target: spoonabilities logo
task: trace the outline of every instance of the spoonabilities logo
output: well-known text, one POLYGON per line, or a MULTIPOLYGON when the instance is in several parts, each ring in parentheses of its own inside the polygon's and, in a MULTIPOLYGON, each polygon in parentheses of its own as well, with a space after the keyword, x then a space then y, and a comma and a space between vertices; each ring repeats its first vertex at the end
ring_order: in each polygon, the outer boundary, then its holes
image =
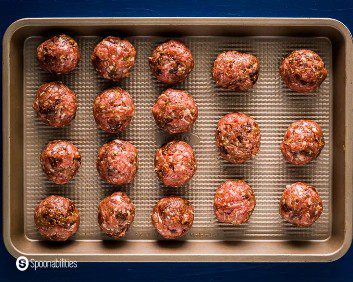
POLYGON ((17 258, 16 262, 16 266, 19 271, 23 271, 27 270, 27 269, 29 266, 29 261, 25 256, 21 256, 17 258))

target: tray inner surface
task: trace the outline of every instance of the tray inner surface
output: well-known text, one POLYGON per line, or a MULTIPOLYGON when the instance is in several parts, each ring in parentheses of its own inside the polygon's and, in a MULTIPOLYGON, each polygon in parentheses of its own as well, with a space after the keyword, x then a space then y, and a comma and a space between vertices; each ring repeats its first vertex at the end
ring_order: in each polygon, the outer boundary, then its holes
POLYGON ((195 61, 195 69, 185 82, 175 87, 187 90, 195 99, 199 107, 199 118, 191 133, 176 137, 190 142, 196 153, 199 169, 190 184, 178 190, 162 187, 155 176, 153 164, 155 150, 166 141, 173 138, 158 130, 151 115, 151 108, 160 93, 168 87, 156 81, 151 75, 147 59, 156 44, 166 39, 158 37, 128 37, 137 50, 137 61, 131 76, 120 84, 133 96, 136 107, 136 114, 130 127, 122 135, 108 135, 97 129, 92 114, 92 106, 95 96, 105 88, 114 85, 97 76, 90 62, 90 54, 101 38, 90 36, 76 36, 81 51, 81 61, 78 69, 71 74, 56 77, 39 69, 35 56, 36 48, 45 38, 39 37, 29 37, 24 43, 24 157, 25 234, 29 239, 42 240, 34 226, 33 215, 34 208, 44 197, 53 194, 69 197, 76 203, 81 215, 81 225, 74 239, 91 240, 109 239, 101 234, 97 222, 97 207, 100 200, 118 190, 125 191, 136 204, 136 218, 125 239, 130 240, 149 240, 160 239, 151 224, 150 213, 157 200, 166 195, 179 195, 191 201, 195 208, 195 220, 192 230, 180 240, 321 240, 329 238, 331 231, 331 161, 330 148, 332 143, 330 130, 332 98, 331 49, 330 41, 325 38, 253 37, 186 37, 182 38, 192 51, 195 61), (214 135, 217 121, 225 114, 234 111, 241 111, 254 117, 260 125, 262 137, 260 152, 255 159, 240 165, 233 165, 220 159, 215 146, 214 135), (309 95, 293 93, 284 86, 277 71, 282 58, 291 51, 298 48, 312 49, 324 59, 329 74, 318 92, 309 95), (76 118, 70 126, 63 129, 53 129, 38 121, 32 108, 35 93, 41 83, 60 79, 76 92, 78 99, 78 109, 76 118), (218 53, 233 49, 254 54, 261 62, 260 78, 254 88, 247 93, 235 93, 216 88, 211 76, 211 68, 218 53), (100 180, 95 165, 97 150, 103 144, 115 138, 121 138, 132 142, 139 149, 139 167, 138 174, 133 184, 121 187, 110 186, 100 180), (283 160, 279 147, 285 130, 292 121, 302 118, 314 119, 323 127, 326 144, 319 158, 307 166, 299 167, 288 164, 283 160), (213 208, 214 191, 223 180, 244 178, 254 189, 257 203, 254 213, 247 224, 236 227, 218 223, 214 217, 213 208), (281 219, 278 212, 278 205, 281 194, 286 185, 298 181, 304 181, 316 186, 324 204, 323 214, 315 224, 308 228, 294 228, 281 219), (40 152, 47 142, 54 139, 68 139, 78 146, 82 156, 82 165, 76 177, 67 185, 59 186, 48 182, 40 167, 39 158, 40 152))

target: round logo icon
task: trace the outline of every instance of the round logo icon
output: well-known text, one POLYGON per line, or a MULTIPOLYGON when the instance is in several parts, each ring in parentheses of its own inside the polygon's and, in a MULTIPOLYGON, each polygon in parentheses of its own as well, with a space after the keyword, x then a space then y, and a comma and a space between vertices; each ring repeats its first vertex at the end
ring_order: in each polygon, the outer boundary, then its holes
POLYGON ((27 270, 27 269, 29 265, 29 261, 25 256, 21 256, 17 258, 16 262, 16 266, 19 271, 23 271, 27 270))

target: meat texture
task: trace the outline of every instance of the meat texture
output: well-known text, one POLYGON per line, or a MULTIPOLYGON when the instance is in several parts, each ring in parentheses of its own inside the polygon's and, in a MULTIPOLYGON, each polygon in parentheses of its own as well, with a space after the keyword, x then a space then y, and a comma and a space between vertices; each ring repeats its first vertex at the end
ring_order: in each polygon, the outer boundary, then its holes
POLYGON ((308 227, 312 225, 316 220, 318 220, 323 210, 323 206, 322 201, 318 193, 314 187, 302 182, 297 182, 291 185, 287 185, 285 190, 283 192, 282 197, 280 201, 280 214, 284 220, 296 226, 301 227, 308 227))
POLYGON ((184 133, 190 131, 192 127, 198 116, 198 108, 192 96, 183 90, 167 89, 159 97, 152 109, 152 113, 157 124, 159 128, 171 134, 184 133))
POLYGON ((78 45, 76 41, 72 38, 64 34, 59 34, 61 35, 56 35, 50 38, 38 46, 37 51, 37 59, 41 68, 49 72, 57 74, 66 74, 74 70, 78 65, 80 58, 80 53, 78 45))
POLYGON ((193 150, 191 146, 186 143, 182 141, 171 141, 158 150, 157 150, 155 158, 155 170, 157 175, 164 185, 171 187, 177 188, 182 186, 188 182, 193 176, 196 171, 196 158, 193 150))
POLYGON ((218 86, 226 89, 233 90, 239 92, 243 92, 247 91, 253 87, 257 80, 259 75, 260 67, 260 63, 257 57, 253 55, 239 52, 237 51, 227 51, 219 54, 214 63, 213 70, 213 77, 215 82, 218 86))
POLYGON ((157 46, 153 51, 149 59, 149 64, 152 72, 155 77, 160 81, 167 84, 175 84, 184 81, 187 77, 194 67, 194 60, 191 52, 184 43, 176 40, 170 40, 157 46))
POLYGON ((214 199, 214 211, 218 221, 235 225, 239 225, 244 223, 248 221, 255 207, 256 203, 255 196, 253 191, 251 187, 243 180, 227 180, 221 184, 216 191, 214 199))
POLYGON ((299 120, 292 123, 287 129, 285 133, 284 138, 281 145, 281 150, 284 157, 287 161, 293 164, 298 165, 303 165, 307 164, 319 156, 320 153, 324 146, 323 132, 320 126, 315 122, 311 120, 299 120))
POLYGON ((37 228, 39 232, 45 239, 53 241, 65 241, 75 234, 79 228, 80 220, 80 216, 78 211, 74 203, 69 199, 64 197, 52 195, 46 198, 37 205, 34 212, 34 221, 37 228))
POLYGON ((45 123, 51 126, 60 128, 69 125, 75 117, 77 108, 77 101, 75 93, 64 84, 60 82, 49 82, 41 85, 37 91, 35 99, 33 104, 33 108, 37 115, 40 120, 45 123))
POLYGON ((81 164, 81 156, 76 146, 72 143, 68 141, 62 140, 55 140, 50 142, 49 142, 42 152, 40 158, 41 165, 44 172, 50 180, 56 184, 66 184, 74 177, 78 170, 81 164))
POLYGON ((136 147, 132 144, 126 141, 116 139, 105 144, 99 149, 98 154, 97 162, 96 164, 98 172, 102 179, 106 181, 107 183, 115 185, 122 185, 127 184, 132 182, 136 174, 137 170, 137 155, 138 153, 136 147))
POLYGON ((191 227, 193 223, 194 217, 194 208, 189 201, 186 200, 179 197, 172 196, 160 199, 154 207, 152 213, 152 222, 154 226, 160 235, 167 239, 175 239, 180 237, 184 235, 191 227))
POLYGON ((96 97, 93 108, 93 114, 96 122, 99 128, 106 132, 111 133, 118 133, 124 131, 129 125, 133 117, 135 109, 134 103, 131 97, 128 92, 118 87, 114 87, 106 90, 96 97))
POLYGON ((314 52, 310 50, 296 50, 284 58, 280 67, 280 74, 283 80, 287 87, 296 92, 307 93, 316 91, 320 86, 327 76, 327 71, 324 63, 320 56, 314 52))
POLYGON ((127 231, 134 220, 135 214, 135 207, 130 198, 123 192, 116 192, 102 200, 99 205, 98 216, 98 221, 101 231, 105 233, 108 236, 117 239, 124 237, 127 231))
POLYGON ((261 135, 260 137, 260 129, 257 122, 251 117, 242 113, 229 113, 221 118, 218 123, 216 133, 216 144, 219 149, 220 156, 231 163, 241 164, 254 157, 259 152, 261 135))
POLYGON ((96 46, 91 56, 92 65, 95 68, 99 75, 108 80, 116 81, 120 81, 125 78, 129 76, 132 69, 135 63, 136 55, 136 51, 133 45, 127 40, 121 39, 117 37, 110 36, 105 38, 100 42, 96 46))

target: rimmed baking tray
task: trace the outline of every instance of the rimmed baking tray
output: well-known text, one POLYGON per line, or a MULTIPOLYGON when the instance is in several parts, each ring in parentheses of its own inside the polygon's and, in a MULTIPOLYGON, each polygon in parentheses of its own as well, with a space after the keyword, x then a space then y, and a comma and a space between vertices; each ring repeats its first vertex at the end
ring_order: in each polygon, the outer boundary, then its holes
POLYGON ((351 130, 352 98, 352 72, 349 68, 352 52, 352 40, 348 30, 340 22, 330 19, 172 18, 81 18, 77 19, 23 19, 11 25, 4 36, 3 71, 4 207, 4 240, 9 251, 15 256, 22 254, 38 259, 60 257, 83 261, 329 261, 341 257, 350 246, 352 231, 352 134, 351 130), (150 109, 158 96, 166 87, 153 79, 148 70, 147 58, 154 46, 167 38, 180 38, 187 43, 194 55, 196 67, 186 82, 176 86, 187 90, 195 97, 200 109, 200 117, 192 132, 178 137, 192 143, 198 160, 198 172, 188 186, 175 192, 160 186, 153 172, 153 156, 155 149, 171 137, 160 133, 150 116, 150 109), (112 137, 97 130, 93 119, 91 105, 96 94, 111 85, 96 75, 89 61, 89 56, 97 42, 106 34, 126 37, 137 47, 137 62, 131 77, 121 84, 133 95, 137 109, 133 124, 124 134, 112 137), (230 165, 218 159, 213 138, 214 127, 220 116, 231 111, 240 111, 250 114, 259 121, 262 132, 261 152, 255 159, 241 166, 230 165), (79 233, 69 242, 58 244, 43 242, 35 230, 33 223, 33 207, 48 194, 58 194, 70 197, 77 203, 82 219, 79 233), (62 130, 51 129, 38 122, 31 109, 34 93, 41 83, 58 79, 64 81, 77 93, 79 106, 74 124, 62 130), (291 50, 300 48, 312 49, 322 56, 330 73, 318 92, 311 95, 298 95, 287 90, 279 79, 278 66, 282 57, 291 50), (235 94, 219 90, 212 82, 210 70, 217 53, 233 49, 253 53, 261 60, 260 80, 249 94, 235 94), (94 167, 97 148, 115 137, 126 139, 134 143, 140 151, 139 172, 134 184, 123 187, 111 187, 100 181, 94 167), (284 131, 290 122, 298 118, 310 118, 318 121, 323 128, 327 144, 319 159, 305 168, 290 166, 282 160, 278 147, 284 131), (212 211, 213 193, 221 181, 228 178, 245 178, 254 188, 257 198, 257 207, 249 223, 239 227, 232 227, 216 223, 212 211), (294 228, 283 222, 278 215, 278 200, 285 185, 299 180, 308 181, 317 187, 324 201, 324 212, 319 221, 309 228, 294 228), (178 241, 162 241, 153 230, 149 218, 150 211, 157 199, 168 194, 176 194, 189 199, 195 206, 195 222, 189 235, 178 241), (63 187, 50 184, 42 174, 38 161, 40 150, 50 139, 71 139, 79 148, 83 156, 83 165, 74 181, 63 187), (35 47, 48 36, 62 31, 74 36, 80 45, 82 58, 79 68, 70 75, 54 77, 40 70, 35 59, 35 47), (136 221, 124 241, 111 242, 99 232, 96 221, 96 210, 99 201, 115 190, 125 190, 137 205, 136 221))

